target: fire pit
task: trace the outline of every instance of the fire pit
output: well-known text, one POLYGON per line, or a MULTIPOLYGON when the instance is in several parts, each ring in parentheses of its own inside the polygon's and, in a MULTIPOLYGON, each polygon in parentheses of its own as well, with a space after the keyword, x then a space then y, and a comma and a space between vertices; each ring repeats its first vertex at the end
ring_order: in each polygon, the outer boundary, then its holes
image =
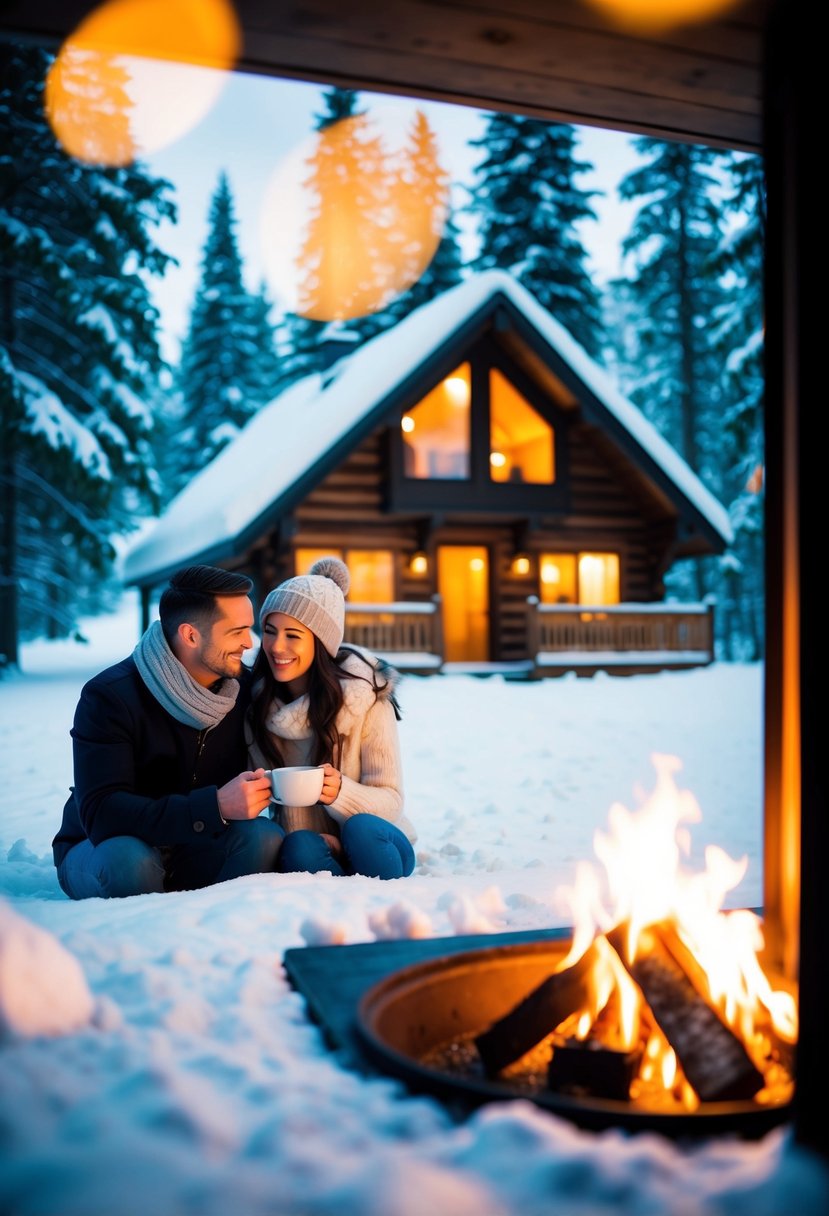
POLYGON ((402 968, 368 989, 358 1006, 356 1027, 366 1055, 380 1069, 403 1080, 413 1091, 431 1094, 458 1108, 523 1097, 587 1129, 598 1130, 616 1126, 632 1131, 655 1130, 674 1138, 731 1133, 755 1139, 788 1118, 791 1104, 785 1094, 766 1105, 745 1098, 701 1103, 692 1111, 668 1101, 606 1098, 551 1089, 546 1084, 551 1047, 547 1045, 527 1057, 523 1067, 513 1068, 501 1076, 489 1077, 474 1047, 474 1039, 532 993, 561 964, 569 950, 569 944, 541 941, 465 952, 402 968))
POLYGON ((614 805, 609 836, 597 833, 596 850, 607 871, 606 892, 589 864, 578 867, 575 885, 565 893, 574 913, 573 938, 470 951, 410 966, 389 975, 362 995, 356 1026, 368 1058, 415 1089, 465 1104, 522 1096, 593 1130, 612 1126, 657 1130, 676 1137, 732 1132, 757 1137, 788 1116, 793 1091, 797 1017, 794 987, 763 971, 761 918, 749 910, 722 911, 723 896, 736 885, 746 868, 713 847, 706 851, 706 871, 695 876, 683 872, 678 860, 688 841, 681 822, 700 817, 695 802, 672 783, 678 760, 654 756, 659 779, 652 799, 636 815, 614 805))

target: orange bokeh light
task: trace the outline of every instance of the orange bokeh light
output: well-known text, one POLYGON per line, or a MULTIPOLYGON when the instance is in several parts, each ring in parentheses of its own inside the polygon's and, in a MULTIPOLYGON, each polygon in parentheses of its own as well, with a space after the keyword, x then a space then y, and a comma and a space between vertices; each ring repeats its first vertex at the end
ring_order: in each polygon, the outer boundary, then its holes
POLYGON ((647 35, 664 32, 674 27, 704 21, 723 14, 739 6, 744 0, 588 0, 589 4, 600 11, 617 26, 633 32, 647 35))
POLYGON ((64 42, 48 74, 45 89, 45 111, 56 137, 69 154, 88 163, 121 166, 174 140, 201 119, 218 96, 226 72, 234 66, 241 46, 241 32, 235 12, 228 0, 110 0, 92 12, 64 42))
POLYGON ((297 312, 313 320, 343 320, 376 312, 418 280, 437 251, 448 211, 448 180, 437 160, 434 136, 423 114, 417 112, 407 155, 401 150, 390 156, 364 113, 345 118, 317 132, 305 163, 309 173, 304 184, 308 219, 295 263, 299 286, 297 312))

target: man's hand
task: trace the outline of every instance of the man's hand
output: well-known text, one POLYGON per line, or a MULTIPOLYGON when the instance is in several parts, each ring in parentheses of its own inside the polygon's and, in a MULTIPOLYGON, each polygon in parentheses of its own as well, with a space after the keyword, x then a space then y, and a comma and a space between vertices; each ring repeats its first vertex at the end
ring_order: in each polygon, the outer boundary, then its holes
POLYGON ((271 782, 264 769, 260 768, 254 771, 243 772, 218 790, 218 803, 221 816, 226 820, 249 820, 257 817, 268 806, 271 796, 271 782))

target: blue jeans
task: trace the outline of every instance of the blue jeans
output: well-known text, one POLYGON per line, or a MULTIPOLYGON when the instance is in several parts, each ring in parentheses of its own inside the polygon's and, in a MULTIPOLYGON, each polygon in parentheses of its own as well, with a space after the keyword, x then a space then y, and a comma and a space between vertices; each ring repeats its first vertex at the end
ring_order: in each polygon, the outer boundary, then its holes
POLYGON ((296 830, 286 836, 279 856, 277 868, 281 873, 327 871, 337 875, 359 874, 384 879, 400 878, 410 875, 414 869, 415 857, 413 847, 404 833, 389 821, 368 813, 358 813, 346 820, 340 832, 344 855, 342 862, 336 858, 321 835, 311 830, 296 830))
POLYGON ((63 890, 72 899, 121 897, 174 890, 197 889, 245 875, 275 871, 277 858, 284 835, 281 828, 265 816, 249 821, 232 821, 220 836, 200 844, 162 848, 154 847, 135 837, 123 836, 110 838, 95 846, 88 839, 71 848, 58 868, 58 879, 63 890))

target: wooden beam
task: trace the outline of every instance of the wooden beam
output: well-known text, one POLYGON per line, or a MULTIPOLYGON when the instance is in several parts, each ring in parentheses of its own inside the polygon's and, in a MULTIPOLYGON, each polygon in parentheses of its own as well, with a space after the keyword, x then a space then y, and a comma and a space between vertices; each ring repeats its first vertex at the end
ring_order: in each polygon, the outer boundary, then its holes
MULTIPOLYGON (((346 6, 338 0, 235 0, 244 38, 239 70, 443 101, 488 110, 505 110, 551 119, 754 151, 761 145, 761 74, 762 36, 768 0, 746 0, 730 15, 647 38, 613 28, 599 12, 575 0, 521 0, 509 7, 481 0, 353 0, 346 6)), ((13 36, 34 38, 56 47, 93 6, 88 0, 11 0, 3 9, 1 29, 13 36)))

